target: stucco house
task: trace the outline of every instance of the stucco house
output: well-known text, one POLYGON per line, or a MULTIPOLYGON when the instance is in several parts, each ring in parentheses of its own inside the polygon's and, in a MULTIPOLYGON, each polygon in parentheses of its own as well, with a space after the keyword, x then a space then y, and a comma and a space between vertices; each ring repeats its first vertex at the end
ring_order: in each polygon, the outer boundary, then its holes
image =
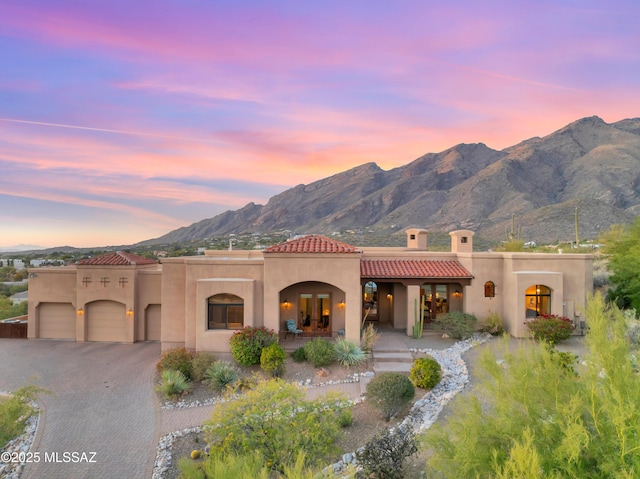
POLYGON ((514 337, 528 336, 524 321, 540 313, 550 313, 569 316, 580 329, 581 311, 588 293, 592 291, 593 262, 591 254, 564 254, 473 252, 473 232, 465 229, 451 232, 451 249, 447 252, 428 251, 426 229, 407 229, 407 247, 357 247, 320 235, 308 235, 260 250, 207 250, 203 255, 162 259, 162 264, 133 254, 118 252, 84 260, 70 267, 33 269, 29 285, 29 337, 86 341, 161 341, 163 350, 181 346, 200 351, 227 352, 232 332, 247 326, 264 326, 285 334, 287 320, 292 319, 305 336, 344 336, 358 342, 362 318, 411 334, 417 310, 422 301, 430 319, 449 311, 461 311, 473 314, 482 319, 492 312, 503 316, 505 329, 514 337))

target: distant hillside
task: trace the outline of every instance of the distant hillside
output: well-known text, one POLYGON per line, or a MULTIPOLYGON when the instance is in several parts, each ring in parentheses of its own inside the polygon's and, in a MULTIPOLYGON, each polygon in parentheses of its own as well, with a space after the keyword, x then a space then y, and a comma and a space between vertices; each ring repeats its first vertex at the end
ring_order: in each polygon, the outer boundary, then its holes
POLYGON ((429 153, 404 166, 385 171, 371 162, 308 185, 298 185, 271 198, 266 205, 249 204, 239 210, 226 212, 139 244, 147 245, 189 241, 233 233, 270 232, 286 229, 302 233, 328 233, 349 229, 366 228, 400 230, 410 226, 419 226, 434 231, 450 231, 461 228, 470 229, 486 239, 503 240, 513 214, 525 241, 551 242, 574 239, 574 213, 578 207, 581 238, 593 238, 614 223, 627 223, 640 213, 640 117, 608 124, 596 116, 577 121, 543 138, 536 137, 500 151, 494 150, 483 144, 461 144, 439 153, 429 153))

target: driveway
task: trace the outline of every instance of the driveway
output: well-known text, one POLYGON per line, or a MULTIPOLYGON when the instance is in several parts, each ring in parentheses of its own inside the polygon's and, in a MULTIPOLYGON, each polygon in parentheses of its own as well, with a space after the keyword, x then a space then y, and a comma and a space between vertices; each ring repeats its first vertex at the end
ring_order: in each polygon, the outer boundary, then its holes
POLYGON ((38 401, 44 410, 32 451, 40 451, 40 462, 27 465, 23 471, 22 479, 58 478, 63 479, 90 478, 151 478, 157 443, 156 420, 159 406, 152 389, 154 369, 160 353, 160 345, 155 343, 116 344, 106 343, 83 343, 43 340, 0 339, 0 390, 13 391, 26 384, 31 383, 49 389, 53 394, 40 396, 38 401), (94 451, 93 462, 64 462, 63 453, 87 453, 86 459, 91 459, 94 451), (58 452, 58 460, 52 453, 58 452))

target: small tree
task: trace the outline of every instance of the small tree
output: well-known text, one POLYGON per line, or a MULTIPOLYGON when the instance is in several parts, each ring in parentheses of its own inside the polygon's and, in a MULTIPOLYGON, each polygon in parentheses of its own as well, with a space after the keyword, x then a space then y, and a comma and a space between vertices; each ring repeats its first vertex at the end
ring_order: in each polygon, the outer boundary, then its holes
POLYGON ((230 347, 233 357, 237 363, 243 366, 249 366, 259 364, 262 350, 272 344, 277 343, 277 334, 272 330, 263 327, 259 328, 247 326, 243 329, 235 332, 230 339, 230 347))
POLYGON ((236 400, 225 402, 217 406, 207 426, 207 440, 213 452, 247 454, 257 450, 277 469, 286 464, 291 464, 295 461, 298 451, 306 451, 306 464, 314 464, 336 450, 334 442, 340 430, 338 419, 339 411, 350 406, 343 396, 331 394, 314 401, 305 401, 305 393, 296 385, 276 379, 262 382, 236 400))

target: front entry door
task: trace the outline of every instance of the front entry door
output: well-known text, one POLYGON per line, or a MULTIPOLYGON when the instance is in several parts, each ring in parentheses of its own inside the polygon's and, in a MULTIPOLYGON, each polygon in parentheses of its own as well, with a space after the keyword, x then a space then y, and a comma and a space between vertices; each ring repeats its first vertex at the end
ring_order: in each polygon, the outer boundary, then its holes
POLYGON ((301 293, 299 298, 300 312, 299 324, 302 326, 303 331, 312 332, 331 332, 331 308, 330 293, 301 293))

